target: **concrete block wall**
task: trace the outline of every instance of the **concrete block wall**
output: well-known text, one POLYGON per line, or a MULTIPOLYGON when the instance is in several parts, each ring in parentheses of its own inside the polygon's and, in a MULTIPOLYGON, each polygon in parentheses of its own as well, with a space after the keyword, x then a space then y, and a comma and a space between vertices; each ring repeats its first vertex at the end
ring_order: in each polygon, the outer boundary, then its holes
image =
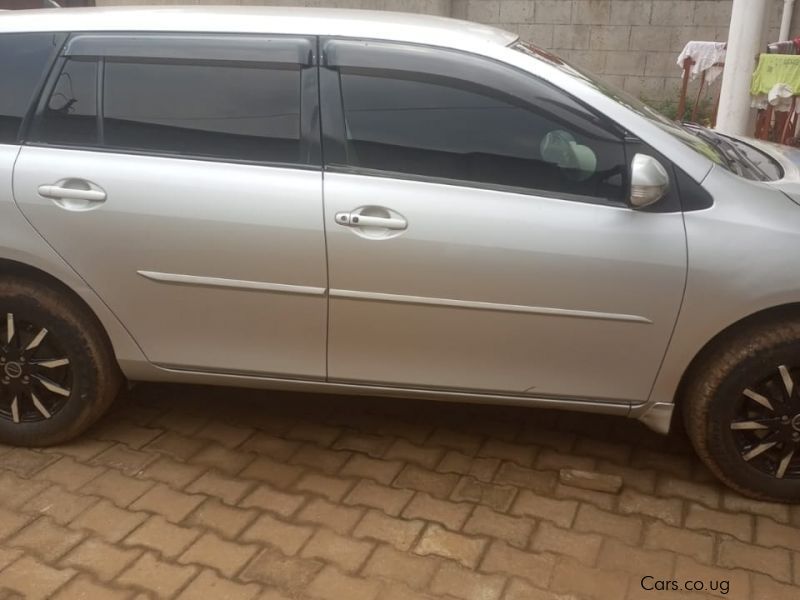
MULTIPOLYGON (((128 4, 223 4, 313 6, 389 10, 449 16, 494 25, 511 31, 588 69, 637 96, 656 101, 677 98, 682 73, 675 60, 688 40, 726 41, 732 0, 181 0, 95 0, 98 6, 128 4)), ((783 4, 782 0, 771 0, 766 41, 777 40, 783 4)), ((800 3, 798 3, 792 31, 800 34, 800 3)))

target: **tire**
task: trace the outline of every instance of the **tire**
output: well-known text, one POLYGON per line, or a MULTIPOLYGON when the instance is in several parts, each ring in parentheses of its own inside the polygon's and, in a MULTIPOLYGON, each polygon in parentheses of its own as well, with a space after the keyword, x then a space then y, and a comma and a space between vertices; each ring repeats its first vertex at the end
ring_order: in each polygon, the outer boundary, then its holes
POLYGON ((687 432, 700 458, 717 477, 730 487, 749 497, 771 501, 792 502, 800 499, 800 318, 792 317, 781 321, 750 325, 738 331, 725 333, 709 348, 705 350, 687 374, 682 393, 682 411, 687 432))
POLYGON ((123 380, 108 339, 97 320, 77 299, 50 286, 33 280, 14 277, 0 279, 0 443, 21 446, 47 446, 64 442, 81 434, 101 416, 116 397, 123 380))

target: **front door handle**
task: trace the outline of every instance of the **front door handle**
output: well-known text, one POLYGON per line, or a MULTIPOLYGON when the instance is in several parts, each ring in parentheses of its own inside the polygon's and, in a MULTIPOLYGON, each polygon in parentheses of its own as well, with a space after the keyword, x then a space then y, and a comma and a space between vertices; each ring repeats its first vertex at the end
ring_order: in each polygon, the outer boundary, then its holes
POLYGON ((367 215, 361 214, 355 210, 351 212, 340 212, 335 215, 336 222, 341 225, 351 227, 370 227, 383 228, 393 230, 405 230, 408 225, 406 220, 401 217, 384 217, 367 215))
POLYGON ((98 189, 80 189, 68 187, 64 187, 57 185, 41 185, 38 189, 39 194, 44 197, 52 199, 67 200, 83 200, 91 202, 102 202, 106 200, 106 193, 98 189))

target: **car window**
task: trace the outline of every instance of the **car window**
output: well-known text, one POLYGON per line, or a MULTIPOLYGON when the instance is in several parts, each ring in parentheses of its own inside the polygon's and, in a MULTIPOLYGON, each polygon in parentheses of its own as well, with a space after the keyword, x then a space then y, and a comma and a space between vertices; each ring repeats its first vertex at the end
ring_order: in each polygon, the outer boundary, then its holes
POLYGON ((243 65, 107 61, 105 66, 104 89, 104 141, 108 147, 258 161, 295 162, 300 159, 300 69, 282 69, 266 68, 256 63, 243 65))
POLYGON ((390 72, 349 72, 344 68, 340 77, 346 130, 347 160, 351 166, 476 183, 521 188, 547 193, 575 195, 620 202, 624 197, 626 165, 623 140, 582 117, 581 110, 572 110, 573 100, 566 98, 559 100, 551 89, 540 95, 541 102, 535 106, 474 83, 423 74, 392 76, 390 72))
POLYGON ((44 71, 49 65, 51 57, 64 40, 61 34, 35 33, 13 34, 5 33, 0 35, 0 100, 0 143, 16 143, 20 126, 40 82, 45 75, 44 71))
POLYGON ((56 81, 50 96, 35 126, 33 136, 37 140, 55 144, 76 145, 95 145, 98 141, 97 116, 97 78, 98 64, 96 59, 81 59, 79 60, 67 60, 56 81))

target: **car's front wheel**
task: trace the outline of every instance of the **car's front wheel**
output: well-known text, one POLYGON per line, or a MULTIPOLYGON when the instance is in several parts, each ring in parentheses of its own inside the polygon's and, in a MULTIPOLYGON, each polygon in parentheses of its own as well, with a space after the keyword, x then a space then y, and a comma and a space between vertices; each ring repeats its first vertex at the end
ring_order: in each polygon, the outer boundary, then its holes
POLYGON ((683 412, 687 431, 701 459, 725 483, 748 496, 786 502, 800 500, 800 319, 788 319, 750 327, 737 332, 723 335, 692 368, 683 391, 683 412))
POLYGON ((0 443, 27 446, 44 446, 63 442, 81 433, 99 417, 114 399, 119 389, 121 377, 108 341, 96 320, 77 300, 57 289, 36 281, 19 278, 2 278, 0 282, 0 443))

